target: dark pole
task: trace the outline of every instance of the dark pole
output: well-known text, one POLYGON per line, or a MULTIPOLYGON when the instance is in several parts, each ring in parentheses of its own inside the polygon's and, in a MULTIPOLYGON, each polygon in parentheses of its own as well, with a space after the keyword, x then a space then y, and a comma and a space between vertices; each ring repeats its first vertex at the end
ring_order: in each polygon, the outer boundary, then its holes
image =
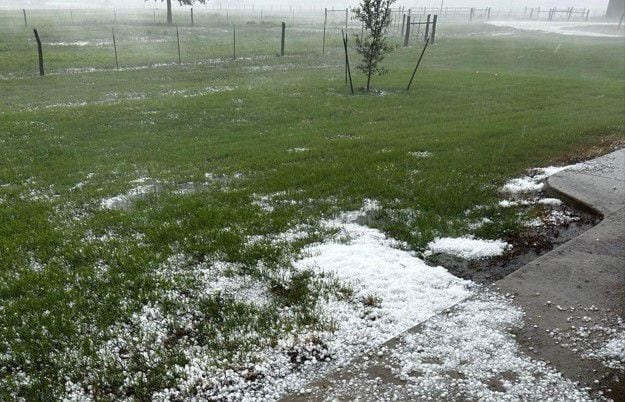
POLYGON ((114 51, 116 66, 117 69, 119 69, 118 56, 116 44, 116 40, 114 28, 112 30, 113 43, 114 47, 114 51))
POLYGON ((181 57, 180 42, 179 31, 178 26, 176 26, 177 42, 178 51, 179 65, 181 64, 181 57))
POLYGON ((327 8, 325 8, 325 13, 323 31, 323 40, 322 55, 325 55, 325 51, 326 35, 327 16, 327 8))
POLYGON ((421 16, 419 16, 419 20, 417 26, 417 32, 416 36, 418 42, 420 35, 421 24, 422 26, 421 16))
POLYGON ((405 33, 404 42, 404 47, 408 47, 409 45, 410 36, 411 26, 411 17, 409 14, 407 17, 407 21, 405 33))
POLYGON ((233 25, 233 59, 236 60, 236 25, 233 25))
POLYGON ((402 24, 401 29, 401 36, 404 36, 405 31, 406 15, 407 14, 403 14, 402 24))
POLYGON ((349 65, 348 46, 347 44, 348 40, 348 35, 344 33, 343 40, 345 52, 346 72, 347 72, 349 79, 350 88, 352 96, 354 93, 353 84, 351 74, 350 63, 349 65))
POLYGON ((429 41, 429 32, 430 28, 431 14, 428 14, 426 24, 426 28, 424 40, 427 42, 429 41))
POLYGON ((192 7, 190 11, 191 19, 191 26, 194 26, 194 14, 193 9, 192 7))
POLYGON ((114 9, 114 23, 117 24, 116 9, 114 9))
POLYGON ((433 19, 431 35, 431 43, 434 44, 435 42, 436 29, 437 25, 437 20, 438 16, 436 15, 434 15, 433 19))
POLYGON ((45 72, 44 71, 44 67, 43 54, 41 41, 37 30, 35 29, 34 28, 34 33, 37 44, 38 53, 39 67, 40 76, 44 76, 45 72))
POLYGON ((282 22, 282 26, 281 41, 281 56, 284 56, 285 52, 285 37, 286 23, 284 22, 282 22))
POLYGON ((428 46, 429 42, 429 40, 426 40, 424 47, 419 58, 416 66, 411 77, 411 78, 407 87, 407 91, 409 91, 417 71, 419 67, 425 52, 428 46))
POLYGON ((27 28, 27 24, 28 26, 27 21, 26 10, 24 9, 23 8, 23 13, 25 28, 27 28))

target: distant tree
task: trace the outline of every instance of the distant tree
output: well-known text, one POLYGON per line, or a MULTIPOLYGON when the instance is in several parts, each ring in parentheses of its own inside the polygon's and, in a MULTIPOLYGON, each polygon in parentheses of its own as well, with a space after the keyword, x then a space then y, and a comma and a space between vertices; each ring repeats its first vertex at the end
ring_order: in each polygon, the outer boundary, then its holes
POLYGON ((369 91, 370 87, 371 78, 373 74, 382 75, 387 71, 381 64, 386 55, 395 49, 395 45, 391 44, 388 40, 388 28, 391 22, 391 6, 397 0, 361 0, 359 7, 353 9, 357 19, 361 21, 364 25, 365 33, 362 38, 356 35, 356 49, 363 57, 362 62, 356 67, 367 76, 367 81, 366 90, 369 91))
MULTIPOLYGON (((171 25, 173 23, 172 6, 172 0, 160 0, 161 2, 166 1, 167 5, 167 23, 171 25)), ((176 0, 178 1, 180 5, 191 5, 197 2, 200 3, 205 4, 209 1, 207 0, 176 0)), ((156 3, 159 0, 155 0, 156 3)), ((144 0, 147 1, 149 0, 144 0)))

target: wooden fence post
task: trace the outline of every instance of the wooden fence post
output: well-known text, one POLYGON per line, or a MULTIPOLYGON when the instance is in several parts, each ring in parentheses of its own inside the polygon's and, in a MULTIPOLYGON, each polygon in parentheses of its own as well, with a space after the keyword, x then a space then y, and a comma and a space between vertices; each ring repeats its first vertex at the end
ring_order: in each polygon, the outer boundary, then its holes
POLYGON ((114 11, 114 24, 117 24, 117 22, 116 9, 112 10, 114 11))
POLYGON ((402 24, 401 29, 401 36, 403 37, 405 33, 406 14, 403 14, 402 24))
POLYGON ((431 39, 430 41, 433 45, 435 42, 435 37, 436 33, 437 21, 438 15, 434 15, 433 18, 431 35, 431 39))
POLYGON ((431 14, 428 14, 427 17, 425 34, 424 39, 427 43, 429 40, 430 24, 431 18, 431 14))
POLYGON ((476 8, 471 8, 470 13, 469 21, 472 22, 474 17, 475 9, 476 8))
POLYGON ((285 54, 285 39, 286 23, 282 21, 281 43, 281 56, 284 56, 285 54))
POLYGON ((194 26, 194 12, 192 7, 190 10, 191 22, 191 26, 194 26))
POLYGON ((327 19, 328 11, 326 7, 325 9, 325 13, 323 31, 323 40, 322 51, 322 55, 325 55, 326 34, 327 19))
POLYGON ((236 60, 236 25, 233 25, 233 60, 236 60))
POLYGON ((38 55, 39 67, 40 76, 44 76, 45 72, 44 71, 44 64, 42 46, 40 38, 37 29, 34 29, 34 33, 37 44, 38 55))
POLYGON ((118 56, 116 44, 116 40, 114 28, 112 28, 112 34, 114 49, 115 61, 116 65, 116 69, 119 69, 118 56))
POLYGON ((487 10, 487 20, 490 20, 491 16, 491 10, 490 6, 487 10))
POLYGON ((348 26, 349 12, 349 8, 346 8, 345 10, 346 14, 345 19, 345 32, 347 32, 348 26))
POLYGON ((422 23, 422 19, 420 15, 419 18, 417 26, 417 32, 416 36, 417 40, 418 41, 420 37, 420 31, 422 23))
POLYGON ((409 45, 410 38, 411 24, 411 17, 409 14, 407 17, 407 21, 405 33, 404 42, 404 47, 408 47, 409 45))
POLYGON ((25 28, 27 28, 28 25, 27 20, 26 11, 27 10, 23 9, 23 13, 24 23, 25 28))
POLYGON ((179 65, 181 65, 181 55, 180 44, 179 29, 177 25, 176 27, 177 41, 178 57, 179 61, 179 65))

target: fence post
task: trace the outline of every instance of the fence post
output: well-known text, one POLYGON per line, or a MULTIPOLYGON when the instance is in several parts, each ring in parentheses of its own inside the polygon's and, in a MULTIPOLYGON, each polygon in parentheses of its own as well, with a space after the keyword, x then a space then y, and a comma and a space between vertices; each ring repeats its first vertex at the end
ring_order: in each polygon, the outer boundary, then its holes
POLYGON ((116 65, 116 69, 119 69, 118 56, 116 44, 116 40, 114 28, 112 28, 112 34, 114 49, 115 61, 116 65))
POLYGON ((322 55, 325 55, 326 34, 327 17, 328 13, 327 8, 325 8, 325 9, 325 13, 323 31, 323 40, 322 55))
POLYGON ((346 8, 345 10, 346 14, 345 21, 345 32, 347 32, 348 26, 349 12, 349 8, 346 8))
POLYGON ((190 11, 191 21, 191 26, 194 26, 194 12, 192 6, 190 11))
POLYGON ((281 43, 281 56, 284 56, 285 54, 285 37, 286 23, 282 21, 281 43))
POLYGON ((40 76, 44 76, 44 64, 42 46, 40 38, 37 29, 34 29, 34 33, 37 44, 38 55, 39 67, 40 76))
POLYGON ((236 60, 236 25, 233 25, 233 60, 236 60))
POLYGON ((153 22, 155 26, 156 24, 156 9, 153 9, 153 22))
POLYGON ((469 17, 470 22, 472 22, 474 17, 475 8, 471 8, 470 13, 470 19, 469 17))
POLYGON ((117 22, 116 9, 112 10, 114 11, 114 24, 117 24, 117 22))
POLYGON ((411 17, 409 14, 407 17, 407 21, 405 33, 404 42, 404 47, 408 47, 409 45, 410 36, 411 26, 411 17))
POLYGON ((490 6, 487 10, 487 20, 490 20, 491 14, 491 10, 490 6))
POLYGON ((178 53, 179 65, 181 65, 181 55, 180 44, 179 29, 177 25, 176 26, 177 44, 178 53))
POLYGON ((26 29, 28 24, 27 23, 27 21, 26 10, 24 9, 23 8, 23 11, 24 23, 26 29))
POLYGON ((417 28, 417 32, 416 36, 417 40, 418 41, 420 37, 420 31, 422 23, 422 19, 420 15, 419 18, 417 28))
POLYGON ((407 14, 403 14, 402 24, 401 29, 401 35, 403 38, 405 31, 406 15, 407 14))
POLYGON ((425 35, 424 40, 427 42, 429 42, 430 23, 431 19, 431 14, 428 14, 427 17, 425 35))
POLYGON ((589 19, 590 9, 588 9, 586 13, 586 17, 585 20, 588 21, 589 19))
POLYGON ((437 21, 438 15, 434 15, 433 18, 431 35, 431 39, 430 41, 433 45, 435 42, 435 37, 436 33, 437 21))

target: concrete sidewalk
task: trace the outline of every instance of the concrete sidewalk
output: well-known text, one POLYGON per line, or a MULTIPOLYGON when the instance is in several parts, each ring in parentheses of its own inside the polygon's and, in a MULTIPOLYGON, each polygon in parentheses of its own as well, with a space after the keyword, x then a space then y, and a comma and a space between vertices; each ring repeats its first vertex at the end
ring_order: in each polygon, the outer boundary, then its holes
MULTIPOLYGON (((605 217, 600 224, 558 248, 538 258, 492 286, 501 294, 512 295, 514 304, 525 312, 524 325, 513 332, 521 352, 533 359, 543 361, 569 379, 590 390, 595 397, 604 394, 617 401, 625 400, 625 376, 622 370, 608 368, 598 359, 588 358, 587 351, 604 343, 612 336, 625 328, 621 318, 625 316, 625 150, 620 150, 590 162, 588 169, 564 171, 548 179, 549 190, 565 200, 586 206, 605 217)), ((306 393, 287 397, 285 401, 342 400, 378 401, 383 400, 419 400, 411 386, 397 376, 393 360, 389 357, 401 344, 402 335, 381 346, 380 352, 358 357, 348 366, 310 385, 306 393)), ((425 322, 411 329, 407 333, 419 333, 425 327, 425 322)), ((448 395, 442 399, 455 400, 463 397, 448 395)), ((461 309, 465 300, 455 308, 461 309)))
POLYGON ((517 337, 519 343, 527 348, 532 347, 531 354, 535 357, 550 362, 559 371, 571 379, 595 389, 613 389, 609 394, 616 400, 625 400, 625 379, 622 375, 617 383, 614 372, 595 360, 583 358, 584 346, 598 340, 591 337, 585 340, 575 338, 576 329, 582 326, 598 326, 608 332, 621 317, 625 317, 625 150, 620 150, 590 162, 590 167, 580 170, 567 170, 550 177, 547 184, 550 190, 561 198, 584 205, 603 215, 603 222, 555 250, 544 255, 496 283, 501 292, 514 294, 516 303, 526 312, 526 324, 517 337))

